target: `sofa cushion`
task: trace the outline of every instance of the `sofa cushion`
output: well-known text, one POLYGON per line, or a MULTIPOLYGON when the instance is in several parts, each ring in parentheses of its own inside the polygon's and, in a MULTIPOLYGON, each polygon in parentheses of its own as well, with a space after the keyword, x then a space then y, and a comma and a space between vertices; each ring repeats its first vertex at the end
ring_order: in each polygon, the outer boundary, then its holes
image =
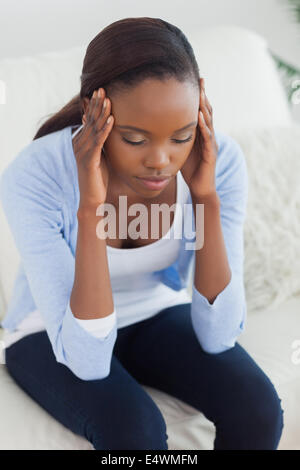
POLYGON ((214 111, 214 125, 226 132, 237 129, 246 129, 262 127, 289 126, 292 121, 289 107, 276 65, 269 52, 267 40, 256 32, 242 27, 231 25, 224 25, 198 30, 188 35, 196 56, 201 76, 205 78, 206 86, 206 92, 214 111))
POLYGON ((295 124, 288 127, 277 127, 242 130, 236 130, 230 134, 240 145, 245 155, 248 170, 249 192, 246 222, 244 227, 245 237, 245 255, 244 278, 248 312, 258 311, 268 307, 275 307, 295 294, 300 293, 300 186, 299 182, 300 168, 300 125, 295 124))

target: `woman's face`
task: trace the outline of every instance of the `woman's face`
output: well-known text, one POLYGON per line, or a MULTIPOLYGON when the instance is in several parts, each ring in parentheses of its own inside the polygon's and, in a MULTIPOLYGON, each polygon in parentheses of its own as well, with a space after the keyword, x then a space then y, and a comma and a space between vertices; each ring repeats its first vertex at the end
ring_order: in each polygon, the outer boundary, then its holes
POLYGON ((154 79, 147 79, 130 91, 114 96, 107 95, 111 102, 111 113, 114 117, 114 125, 104 144, 105 156, 109 172, 109 187, 112 194, 123 194, 133 199, 140 198, 148 199, 158 196, 167 189, 153 190, 145 187, 138 177, 169 176, 174 178, 187 159, 195 140, 198 121, 199 97, 199 91, 188 81, 181 83, 172 78, 165 81, 161 81, 154 79), (139 129, 130 129, 131 126, 139 129))

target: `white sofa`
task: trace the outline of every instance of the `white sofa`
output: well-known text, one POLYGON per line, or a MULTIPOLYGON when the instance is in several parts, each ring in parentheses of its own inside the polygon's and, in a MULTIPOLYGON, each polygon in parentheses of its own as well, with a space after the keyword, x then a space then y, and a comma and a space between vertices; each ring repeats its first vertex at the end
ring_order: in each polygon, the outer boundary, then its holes
MULTIPOLYGON (((300 394, 300 366, 296 350, 300 348, 300 279, 297 240, 300 234, 294 216, 300 220, 300 197, 292 172, 287 169, 297 162, 297 137, 300 142, 300 126, 293 122, 276 69, 268 53, 266 40, 253 32, 237 27, 224 26, 203 30, 196 34, 185 31, 194 48, 202 76, 206 77, 206 91, 214 110, 215 127, 233 135, 243 148, 249 165, 250 198, 249 213, 245 227, 245 280, 248 308, 246 331, 237 339, 271 379, 281 399, 284 412, 284 428, 278 449, 300 449, 300 410, 297 399, 300 394), (279 194, 277 183, 288 190, 290 183, 295 197, 292 201, 286 196, 290 212, 279 220, 277 231, 269 228, 269 217, 276 217, 272 210, 272 198, 267 196, 279 194), (283 160, 289 167, 282 173, 278 171, 281 159, 287 155, 286 144, 290 145, 289 160, 283 160), (276 253, 271 250, 272 236, 276 236, 276 253), (280 238, 284 227, 289 236, 280 238), (280 271, 287 261, 290 269, 280 271), (270 168, 276 177, 270 179, 270 168), (273 254, 283 253, 281 259, 273 254), (260 166, 261 159, 266 163, 260 166), (290 250, 287 254, 287 241, 290 250)), ((6 104, 0 106, 0 127, 2 131, 0 146, 0 173, 21 148, 30 142, 42 118, 57 110, 79 91, 79 77, 86 46, 63 51, 0 61, 0 80, 4 80, 6 87, 6 104)), ((0 449, 94 449, 87 440, 71 432, 54 419, 15 383, 2 363, 0 367, 0 449)), ((202 413, 177 399, 158 390, 144 386, 160 408, 166 420, 169 438, 169 449, 213 449, 215 427, 202 413)), ((3 212, 0 206, 0 320, 3 316, 10 296, 19 258, 3 212)))

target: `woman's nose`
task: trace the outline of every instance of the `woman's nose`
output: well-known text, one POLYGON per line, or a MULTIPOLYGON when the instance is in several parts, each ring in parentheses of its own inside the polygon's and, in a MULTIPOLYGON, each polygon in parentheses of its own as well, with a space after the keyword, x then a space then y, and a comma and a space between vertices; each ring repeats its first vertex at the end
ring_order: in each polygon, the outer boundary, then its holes
POLYGON ((146 158, 144 163, 145 167, 152 168, 156 168, 160 169, 164 168, 169 165, 170 160, 166 153, 164 152, 156 152, 158 153, 154 153, 146 158))

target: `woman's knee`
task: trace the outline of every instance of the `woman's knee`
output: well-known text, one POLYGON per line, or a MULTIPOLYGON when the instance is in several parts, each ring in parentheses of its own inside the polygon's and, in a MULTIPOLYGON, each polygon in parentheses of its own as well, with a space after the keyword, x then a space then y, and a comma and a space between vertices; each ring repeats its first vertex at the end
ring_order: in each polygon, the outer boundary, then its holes
POLYGON ((271 381, 270 381, 267 376, 256 392, 256 402, 252 403, 251 410, 257 420, 260 432, 269 432, 270 434, 278 437, 278 442, 281 435, 284 424, 283 415, 284 415, 284 411, 281 406, 281 401, 275 388, 271 381))
POLYGON ((124 413, 117 415, 110 415, 111 420, 107 420, 106 425, 103 421, 100 416, 92 421, 89 427, 90 441, 96 450, 167 450, 168 446, 167 441, 168 437, 166 424, 163 415, 154 403, 152 407, 146 406, 140 406, 136 404, 135 408, 130 407, 130 411, 124 409, 124 413))
POLYGON ((252 377, 248 382, 243 384, 242 390, 237 391, 240 396, 235 395, 236 401, 236 407, 234 410, 234 421, 240 422, 236 429, 243 427, 245 434, 249 437, 248 443, 252 448, 271 449, 276 449, 279 442, 284 424, 283 416, 284 412, 281 406, 281 401, 274 386, 268 377, 264 374, 260 374, 255 378, 252 377))

